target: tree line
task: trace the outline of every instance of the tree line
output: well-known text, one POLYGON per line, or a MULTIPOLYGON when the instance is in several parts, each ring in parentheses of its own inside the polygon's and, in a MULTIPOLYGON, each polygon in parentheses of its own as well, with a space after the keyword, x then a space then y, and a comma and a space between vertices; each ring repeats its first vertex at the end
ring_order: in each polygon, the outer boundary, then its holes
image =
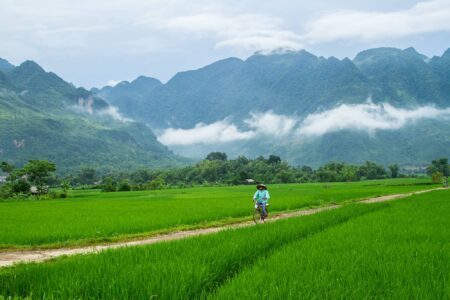
POLYGON ((267 183, 295 183, 318 182, 344 182, 377 179, 404 177, 407 175, 400 174, 400 167, 396 164, 389 165, 387 169, 379 164, 368 161, 360 165, 349 164, 342 162, 331 162, 316 169, 306 166, 295 167, 282 160, 279 156, 273 155, 266 157, 260 156, 255 159, 249 159, 243 156, 233 159, 228 159, 226 154, 221 152, 212 152, 203 160, 194 165, 180 168, 157 170, 142 169, 132 172, 117 172, 101 175, 97 175, 95 170, 90 168, 83 169, 69 180, 74 185, 88 185, 96 184, 105 191, 152 190, 167 187, 183 187, 201 185, 233 185, 262 182, 267 183))
MULTIPOLYGON (((61 179, 55 176, 56 165, 44 160, 31 160, 22 168, 17 168, 5 162, 0 164, 1 170, 7 174, 6 182, 0 186, 0 198, 5 198, 20 194, 29 194, 34 193, 38 195, 47 194, 47 186, 58 187, 60 192, 56 197, 66 197, 68 188, 100 188, 106 192, 138 190, 151 190, 176 187, 180 188, 199 185, 232 185, 262 183, 295 183, 318 182, 345 182, 365 180, 404 177, 396 163, 387 167, 368 161, 359 165, 349 164, 342 162, 330 162, 316 169, 306 166, 291 166, 277 155, 271 155, 267 157, 260 156, 255 159, 249 159, 241 155, 235 159, 229 159, 225 153, 219 152, 212 152, 203 160, 193 165, 180 168, 150 170, 152 169, 142 169, 131 172, 113 172, 106 174, 98 174, 94 168, 84 168, 72 175, 61 179)), ((427 169, 428 174, 436 182, 444 182, 449 175, 448 159, 442 158, 433 161, 427 169)))

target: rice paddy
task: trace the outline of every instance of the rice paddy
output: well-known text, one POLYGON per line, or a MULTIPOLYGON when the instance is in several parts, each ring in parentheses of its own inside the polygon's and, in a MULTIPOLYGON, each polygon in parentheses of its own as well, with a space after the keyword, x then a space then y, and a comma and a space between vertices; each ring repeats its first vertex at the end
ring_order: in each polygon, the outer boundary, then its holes
POLYGON ((7 297, 28 297, 40 299, 201 299, 332 299, 336 298, 357 299, 365 298, 384 299, 450 299, 450 217, 450 190, 428 193, 386 203, 366 204, 350 204, 338 209, 308 216, 283 220, 273 223, 221 232, 217 234, 158 244, 105 251, 100 254, 68 257, 45 263, 20 265, 0 270, 0 295, 7 297))
MULTIPOLYGON (((176 230, 211 226, 239 221, 250 217, 251 201, 255 186, 237 186, 235 187, 205 187, 151 191, 104 193, 97 191, 72 191, 68 199, 37 201, 0 201, 0 249, 25 248, 45 248, 93 244, 101 242, 114 241, 176 230)), ((331 203, 340 203, 357 199, 389 194, 403 193, 432 188, 428 179, 396 179, 359 182, 351 183, 270 185, 271 198, 271 211, 275 212, 327 205, 331 203)))

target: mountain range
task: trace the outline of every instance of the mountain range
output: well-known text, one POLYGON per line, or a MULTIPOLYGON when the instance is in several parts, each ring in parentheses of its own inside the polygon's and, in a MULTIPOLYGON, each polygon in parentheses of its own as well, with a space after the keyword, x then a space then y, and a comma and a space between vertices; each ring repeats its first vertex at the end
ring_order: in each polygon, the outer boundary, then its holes
POLYGON ((141 77, 131 82, 122 82, 114 87, 104 87, 98 93, 130 116, 160 128, 168 125, 185 128, 191 127, 200 122, 209 123, 228 117, 244 117, 251 111, 266 111, 271 110, 281 114, 292 113, 303 115, 313 112, 319 108, 329 108, 341 103, 362 103, 370 96, 375 103, 387 102, 399 106, 412 106, 432 103, 441 106, 449 105, 450 77, 450 48, 440 57, 427 58, 412 48, 402 50, 394 48, 377 48, 361 52, 352 60, 347 58, 340 60, 334 57, 326 58, 316 56, 304 50, 269 54, 257 53, 244 61, 237 58, 230 58, 219 61, 200 69, 178 73, 164 85, 155 78, 141 77))
POLYGON ((254 156, 276 154, 296 165, 317 166, 332 160, 359 163, 370 160, 384 164, 423 165, 435 158, 450 155, 450 49, 441 56, 429 58, 413 49, 379 48, 361 51, 354 59, 316 56, 306 51, 293 51, 281 50, 270 53, 256 53, 245 60, 234 58, 221 60, 199 69, 178 73, 166 83, 150 77, 140 76, 131 82, 123 81, 113 87, 94 88, 89 91, 75 86, 30 60, 16 66, 0 58, 0 160, 21 165, 30 159, 46 159, 56 162, 61 172, 67 172, 89 166, 104 171, 162 167, 182 165, 204 156, 211 151, 227 152, 231 158, 239 155, 254 156))
POLYGON ((114 170, 127 170, 142 167, 162 167, 184 164, 188 161, 174 154, 158 141, 149 127, 143 123, 128 120, 104 100, 83 88, 77 88, 51 72, 47 72, 35 62, 27 61, 15 67, 4 59, 0 59, 0 161, 22 165, 30 159, 47 159, 56 163, 60 174, 86 167, 92 167, 103 171, 114 170))
POLYGON ((427 57, 413 49, 378 48, 362 51, 353 59, 343 59, 318 57, 306 51, 278 51, 271 53, 256 53, 245 60, 228 58, 196 70, 180 72, 164 84, 153 78, 141 77, 131 82, 122 82, 115 86, 92 91, 115 106, 128 117, 149 124, 176 153, 192 157, 201 157, 210 151, 227 151, 231 156, 244 155, 254 156, 272 153, 278 154, 292 163, 316 166, 332 160, 360 163, 366 160, 373 160, 384 164, 399 163, 406 165, 425 164, 437 156, 450 156, 450 128, 449 124, 450 90, 450 48, 441 56, 427 57), (308 135, 296 134, 277 134, 279 124, 289 126, 294 121, 292 131, 304 131, 312 126, 328 126, 326 131, 308 135), (237 138, 215 138, 219 133, 213 129, 221 126, 224 132, 234 132, 237 138), (205 137, 191 143, 182 139, 189 134, 205 137))

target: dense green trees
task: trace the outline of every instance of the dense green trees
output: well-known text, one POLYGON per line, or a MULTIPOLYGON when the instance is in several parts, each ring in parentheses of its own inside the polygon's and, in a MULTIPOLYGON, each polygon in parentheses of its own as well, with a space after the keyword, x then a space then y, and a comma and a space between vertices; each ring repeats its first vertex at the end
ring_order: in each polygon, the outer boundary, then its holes
POLYGON ((97 171, 93 168, 87 167, 81 169, 74 178, 74 181, 79 184, 84 185, 92 185, 98 180, 96 172, 97 171))
MULTIPOLYGON (((84 168, 74 176, 70 176, 58 181, 56 177, 51 177, 56 169, 55 164, 42 160, 30 160, 21 170, 5 162, 0 163, 0 170, 7 175, 7 181, 0 189, 0 198, 22 193, 29 194, 32 186, 36 189, 36 194, 46 194, 48 185, 59 186, 63 192, 60 196, 66 196, 70 186, 100 187, 103 191, 108 192, 138 190, 154 190, 166 187, 183 187, 195 185, 232 185, 261 182, 266 183, 293 183, 316 182, 346 182, 404 176, 400 174, 400 167, 396 164, 392 164, 386 169, 381 165, 368 161, 361 165, 354 165, 341 162, 331 162, 324 165, 315 170, 308 166, 296 167, 290 166, 278 156, 271 155, 267 158, 260 156, 255 159, 249 159, 241 155, 235 159, 227 159, 226 153, 214 152, 207 155, 205 159, 194 165, 181 168, 150 170, 152 169, 142 169, 130 173, 122 172, 113 172, 99 176, 94 168, 84 168)), ((427 170, 434 182, 441 182, 449 176, 450 171, 447 158, 433 160, 427 170)))
POLYGON ((331 162, 319 168, 315 173, 317 181, 324 182, 332 182, 355 181, 369 179, 380 179, 388 177, 387 173, 383 166, 376 164, 372 162, 367 162, 364 164, 359 166, 346 164, 346 163, 331 162))
POLYGON ((439 183, 443 181, 443 177, 447 182, 449 175, 450 177, 450 170, 447 158, 441 158, 439 159, 433 160, 431 165, 427 168, 427 172, 432 178, 435 183, 439 183))
POLYGON ((102 191, 107 192, 113 192, 117 191, 117 182, 110 177, 106 177, 103 181, 102 186, 102 191))
MULTIPOLYGON (((383 166, 370 162, 360 165, 352 165, 341 162, 331 162, 315 170, 308 166, 298 167, 290 166, 278 156, 271 155, 267 158, 260 156, 255 159, 249 159, 243 156, 229 160, 224 152, 212 152, 203 160, 194 165, 182 168, 159 170, 140 170, 130 173, 114 173, 106 175, 102 185, 104 191, 113 191, 120 190, 120 183, 126 181, 130 183, 133 190, 152 189, 159 189, 165 186, 176 186, 180 187, 194 185, 237 184, 244 184, 250 182, 281 183, 285 183, 355 181, 367 179, 377 179, 386 178, 395 173, 385 171, 383 166)), ((394 176, 398 176, 398 171, 394 176)))
POLYGON ((132 187, 129 181, 128 180, 124 180, 120 182, 118 187, 118 191, 131 191, 132 189, 132 187))
POLYGON ((446 177, 450 176, 450 170, 447 158, 441 158, 439 159, 433 160, 431 165, 428 167, 427 171, 429 175, 431 175, 436 172, 438 172, 442 173, 442 175, 446 177))
POLYGON ((206 156, 206 160, 220 160, 225 161, 227 160, 227 156, 226 153, 220 152, 211 152, 206 156))
POLYGON ((10 164, 9 164, 6 162, 1 162, 0 165, 0 169, 4 172, 9 174, 10 173, 14 170, 14 165, 10 164))
POLYGON ((56 164, 44 160, 31 160, 22 168, 17 168, 13 165, 3 162, 0 165, 2 171, 8 174, 6 180, 6 184, 2 185, 0 189, 0 198, 5 197, 5 198, 20 194, 35 194, 40 195, 48 193, 48 185, 51 179, 52 174, 56 171, 56 164))
POLYGON ((45 160, 31 160, 23 167, 22 171, 25 175, 28 181, 37 188, 37 193, 40 194, 47 193, 48 188, 47 190, 46 186, 48 183, 51 173, 56 171, 56 165, 45 160))
POLYGON ((391 164, 390 166, 389 164, 389 169, 391 173, 391 177, 393 178, 397 178, 399 173, 399 168, 398 164, 391 164))

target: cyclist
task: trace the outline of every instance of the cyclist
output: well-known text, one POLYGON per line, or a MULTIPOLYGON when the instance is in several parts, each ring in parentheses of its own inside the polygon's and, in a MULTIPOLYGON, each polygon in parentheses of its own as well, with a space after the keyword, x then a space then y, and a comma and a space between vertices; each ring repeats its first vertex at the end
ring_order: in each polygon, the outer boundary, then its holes
POLYGON ((256 186, 257 190, 253 197, 254 200, 257 204, 259 206, 262 208, 262 212, 264 217, 267 217, 267 211, 266 207, 270 198, 270 196, 266 186, 263 184, 259 184, 256 186))

